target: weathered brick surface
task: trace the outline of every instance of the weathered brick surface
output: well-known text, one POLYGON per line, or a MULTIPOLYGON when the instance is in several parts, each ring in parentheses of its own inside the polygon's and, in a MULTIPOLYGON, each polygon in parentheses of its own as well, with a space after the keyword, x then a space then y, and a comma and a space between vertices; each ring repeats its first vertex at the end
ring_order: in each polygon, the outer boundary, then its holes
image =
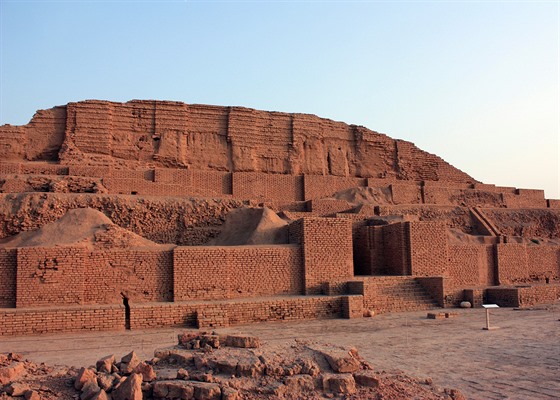
POLYGON ((89 307, 56 307, 29 309, 0 309, 0 336, 35 334, 65 332, 74 332, 86 330, 95 331, 118 330, 124 330, 125 326, 125 311, 123 306, 113 305, 98 305, 89 307))
POLYGON ((29 247, 17 249, 17 284, 16 307, 64 305, 82 304, 84 295, 84 277, 90 266, 85 247, 29 247))
POLYGON ((174 250, 174 301, 203 299, 204 300, 279 294, 303 294, 303 271, 301 251, 300 246, 282 246, 200 247, 179 247, 174 250))

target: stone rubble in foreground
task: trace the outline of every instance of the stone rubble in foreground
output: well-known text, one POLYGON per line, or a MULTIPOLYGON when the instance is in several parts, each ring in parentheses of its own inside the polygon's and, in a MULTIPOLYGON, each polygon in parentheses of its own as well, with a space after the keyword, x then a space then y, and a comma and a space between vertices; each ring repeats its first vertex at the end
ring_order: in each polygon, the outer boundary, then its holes
POLYGON ((0 355, 0 399, 17 399, 36 400, 42 399, 119 400, 165 399, 176 400, 299 399, 387 399, 404 398, 461 400, 465 398, 458 390, 438 388, 430 379, 420 380, 395 372, 376 371, 371 364, 362 359, 355 348, 295 339, 292 344, 274 345, 262 342, 256 337, 236 335, 221 335, 215 332, 186 331, 178 336, 178 345, 157 350, 151 360, 141 361, 134 352, 118 357, 110 355, 98 360, 94 366, 80 368, 56 367, 33 363, 16 354, 0 355))

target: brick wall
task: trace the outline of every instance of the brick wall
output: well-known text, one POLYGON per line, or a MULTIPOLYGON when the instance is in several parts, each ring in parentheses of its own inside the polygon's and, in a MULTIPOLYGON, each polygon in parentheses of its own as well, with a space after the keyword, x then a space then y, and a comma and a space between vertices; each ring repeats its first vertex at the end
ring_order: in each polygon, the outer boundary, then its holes
POLYGON ((0 249, 0 275, 1 279, 0 290, 0 308, 11 307, 15 307, 16 301, 16 285, 17 263, 17 253, 16 249, 0 249))
POLYGON ((84 277, 87 271, 91 271, 91 265, 87 257, 85 248, 75 247, 30 247, 17 249, 17 286, 16 307, 35 307, 40 306, 82 304, 83 299, 84 287, 84 277))
POLYGON ((490 285, 494 285, 495 276, 494 249, 494 245, 449 245, 449 266, 447 270, 447 276, 451 277, 450 282, 456 287, 465 286, 490 285))
POLYGON ((550 281, 556 281, 560 280, 560 246, 554 246, 534 245, 516 244, 498 244, 497 249, 499 281, 502 284, 526 283, 538 281, 544 281, 548 277, 550 281))
POLYGON ((405 224, 409 230, 410 250, 411 274, 417 276, 440 276, 445 274, 449 257, 448 253, 446 225, 436 222, 410 222, 405 224))
POLYGON ((167 251, 110 250, 112 251, 98 251, 88 252, 89 262, 93 269, 84 275, 84 288, 83 303, 90 304, 101 304, 122 303, 122 296, 126 296, 131 302, 164 301, 173 301, 173 255, 171 250, 167 251))
POLYGON ((13 163, 1 162, 0 160, 0 174, 16 174, 20 173, 20 164, 18 163, 13 163))
POLYGON ((334 193, 347 189, 357 187, 365 187, 367 184, 366 179, 360 178, 346 178, 329 176, 315 175, 303 175, 304 189, 304 199, 307 200, 332 196, 334 193))
POLYGON ((386 264, 384 256, 383 226, 363 226, 355 233, 353 242, 355 273, 358 275, 369 275, 382 274, 386 273, 386 264))
POLYGON ((526 247, 524 244, 497 244, 498 280, 500 285, 516 283, 525 281, 527 277, 527 267, 528 263, 526 247))
POLYGON ((341 292, 345 286, 345 282, 353 276, 352 224, 350 220, 342 218, 315 218, 311 217, 301 219, 292 223, 289 229, 291 243, 301 243, 303 247, 303 252, 305 283, 306 294, 318 294, 322 292, 322 285, 329 282, 332 290, 336 293, 336 286, 338 281, 341 292))
POLYGON ((417 184, 413 182, 409 184, 391 184, 390 187, 394 204, 416 204, 423 203, 422 198, 421 188, 417 184))
POLYGON ((299 176, 275 174, 269 174, 254 172, 237 172, 233 174, 233 195, 235 198, 248 199, 273 199, 277 201, 283 201, 287 202, 303 200, 303 177, 299 176))
POLYGON ((515 194, 505 193, 503 194, 504 202, 508 208, 547 208, 547 203, 544 197, 544 191, 540 190, 517 189, 515 194))
POLYGON ((179 247, 174 250, 174 301, 222 299, 279 294, 303 294, 303 272, 300 246, 283 246, 195 247, 179 247))
POLYGON ((331 216, 337 213, 351 210, 355 207, 348 202, 344 200, 326 199, 317 199, 308 201, 308 211, 313 213, 313 215, 318 216, 331 216))
POLYGON ((123 306, 114 305, 108 306, 102 306, 98 306, 51 308, 0 310, 0 336, 4 336, 54 333, 88 331, 125 330, 125 311, 123 306))
POLYGON ((549 246, 529 245, 526 247, 528 268, 527 273, 527 278, 534 281, 546 281, 546 277, 551 281, 556 280, 556 281, 560 280, 560 246, 549 246))

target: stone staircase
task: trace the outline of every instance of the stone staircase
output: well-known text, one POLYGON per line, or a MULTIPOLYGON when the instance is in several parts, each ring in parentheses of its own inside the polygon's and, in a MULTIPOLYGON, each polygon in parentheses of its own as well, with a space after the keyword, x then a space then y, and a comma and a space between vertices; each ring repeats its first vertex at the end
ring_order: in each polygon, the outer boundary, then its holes
POLYGON ((372 310, 378 313, 424 310, 439 308, 439 306, 417 279, 409 276, 370 276, 366 277, 361 277, 363 284, 364 306, 365 310, 372 310))

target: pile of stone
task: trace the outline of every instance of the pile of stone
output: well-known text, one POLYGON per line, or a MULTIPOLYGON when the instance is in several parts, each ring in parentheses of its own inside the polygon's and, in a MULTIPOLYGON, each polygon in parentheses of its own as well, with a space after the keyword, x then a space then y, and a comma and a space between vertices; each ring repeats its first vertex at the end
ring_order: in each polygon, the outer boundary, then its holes
POLYGON ((62 384, 49 392, 45 381, 47 371, 29 367, 17 356, 9 355, 0 360, 0 400, 23 397, 27 400, 47 399, 92 400, 140 400, 145 399, 194 400, 318 399, 326 398, 367 399, 392 398, 453 399, 457 400, 463 398, 459 392, 440 389, 432 385, 431 381, 420 381, 406 376, 374 371, 371 365, 362 359, 355 348, 296 340, 291 345, 263 343, 256 337, 241 335, 221 335, 215 332, 188 331, 178 335, 178 345, 172 347, 156 350, 155 357, 147 361, 141 361, 134 351, 118 359, 113 354, 97 361, 94 366, 77 370, 65 369, 60 376, 62 384), (26 371, 39 371, 43 379, 26 381, 26 371), (29 384, 34 385, 35 390, 31 389, 29 384))

